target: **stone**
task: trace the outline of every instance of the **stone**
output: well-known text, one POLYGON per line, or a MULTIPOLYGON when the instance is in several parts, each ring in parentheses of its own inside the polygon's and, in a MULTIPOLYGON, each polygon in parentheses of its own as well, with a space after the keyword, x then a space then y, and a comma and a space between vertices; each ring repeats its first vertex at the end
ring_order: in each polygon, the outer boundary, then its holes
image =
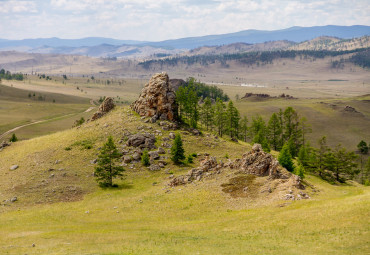
POLYGON ((125 163, 130 163, 132 160, 131 156, 124 156, 123 161, 125 163))
POLYGON ((151 151, 148 153, 151 159, 155 160, 160 158, 159 153, 158 155, 158 151, 151 151))
POLYGON ((15 170, 19 168, 19 166, 17 165, 12 165, 10 168, 10 170, 15 170))
POLYGON ((141 153, 137 152, 133 152, 135 153, 132 155, 133 160, 136 161, 140 161, 141 159, 141 153))
POLYGON ((98 111, 92 116, 91 121, 93 121, 100 118, 113 109, 114 109, 115 106, 113 98, 109 97, 107 97, 102 103, 99 107, 98 111))
POLYGON ((147 149, 156 149, 156 148, 155 144, 156 140, 155 136, 153 134, 145 133, 143 134, 136 134, 129 136, 127 143, 127 146, 138 147, 142 149, 146 148, 147 149))
POLYGON ((12 144, 5 141, 3 141, 0 145, 0 149, 2 149, 6 147, 11 145, 12 144))
POLYGON ((56 159, 55 164, 57 164, 61 163, 61 160, 57 160, 56 159))
POLYGON ((161 147, 158 148, 158 153, 161 154, 165 154, 166 153, 164 149, 161 147))
POLYGON ((93 159, 95 160, 91 160, 90 163, 91 164, 96 164, 97 163, 97 159, 93 159))
POLYGON ((169 132, 169 138, 171 139, 175 139, 175 135, 176 137, 175 133, 171 132, 170 134, 169 132))
POLYGON ((178 107, 175 101, 175 92, 170 84, 168 74, 164 72, 162 73, 158 73, 152 76, 149 82, 145 86, 142 90, 140 95, 138 99, 132 104, 131 103, 131 108, 141 116, 151 117, 151 122, 155 123, 158 119, 163 120, 175 121, 177 118, 177 109, 178 107))
POLYGON ((10 199, 10 203, 11 201, 12 203, 17 201, 18 200, 17 197, 14 197, 10 199))
POLYGON ((159 165, 155 164, 153 164, 149 166, 149 170, 153 171, 157 171, 161 169, 159 165))

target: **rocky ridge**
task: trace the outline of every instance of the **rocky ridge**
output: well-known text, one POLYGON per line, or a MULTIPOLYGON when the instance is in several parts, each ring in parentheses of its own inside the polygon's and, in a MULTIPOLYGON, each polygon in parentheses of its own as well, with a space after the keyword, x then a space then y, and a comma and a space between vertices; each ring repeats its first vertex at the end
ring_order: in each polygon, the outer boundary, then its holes
POLYGON ((115 106, 113 98, 109 97, 107 97, 102 103, 99 108, 97 112, 92 116, 91 121, 93 121, 100 118, 113 109, 114 109, 115 106))

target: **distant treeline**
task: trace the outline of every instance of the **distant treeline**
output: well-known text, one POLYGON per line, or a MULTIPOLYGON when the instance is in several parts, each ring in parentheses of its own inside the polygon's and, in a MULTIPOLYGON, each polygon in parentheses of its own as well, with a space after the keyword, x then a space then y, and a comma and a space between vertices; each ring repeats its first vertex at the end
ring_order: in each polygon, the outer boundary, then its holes
POLYGON ((367 68, 369 61, 369 47, 360 49, 341 51, 315 50, 282 50, 272 51, 252 52, 217 55, 205 55, 187 56, 164 58, 166 59, 149 60, 139 63, 143 68, 148 69, 153 65, 168 66, 176 66, 179 64, 184 64, 189 65, 200 64, 201 66, 205 66, 219 62, 223 67, 228 68, 228 61, 237 61, 243 64, 249 65, 270 64, 276 59, 292 59, 299 57, 305 59, 309 57, 316 59, 316 58, 333 57, 353 53, 358 53, 349 59, 353 63, 367 68))
POLYGON ((215 101, 215 100, 219 98, 223 101, 229 101, 229 96, 226 94, 224 94, 223 90, 219 88, 216 86, 209 86, 203 83, 199 82, 196 81, 195 78, 191 77, 185 82, 185 84, 180 87, 188 87, 195 91, 198 98, 203 99, 208 97, 209 98, 215 101))
POLYGON ((7 71, 3 69, 1 69, 0 72, 0 79, 11 80, 17 80, 21 81, 25 78, 24 77, 22 73, 13 73, 13 74, 9 71, 7 71))

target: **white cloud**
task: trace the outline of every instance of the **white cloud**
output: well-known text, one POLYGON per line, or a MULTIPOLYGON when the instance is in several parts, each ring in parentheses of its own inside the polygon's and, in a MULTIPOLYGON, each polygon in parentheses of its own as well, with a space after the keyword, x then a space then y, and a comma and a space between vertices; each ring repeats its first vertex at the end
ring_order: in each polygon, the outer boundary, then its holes
POLYGON ((35 2, 31 1, 18 1, 13 0, 9 1, 1 1, 0 4, 0 13, 24 13, 22 12, 29 13, 36 13, 37 11, 35 2))
POLYGON ((350 25, 357 24, 370 25, 370 8, 367 0, 330 0, 326 1, 318 0, 226 0, 117 0, 61 0, 5 1, 0 0, 2 4, 0 11, 0 24, 7 24, 6 30, 0 25, 0 37, 5 38, 46 37, 56 36, 66 38, 77 38, 89 36, 103 36, 124 39, 157 40, 209 34, 216 34, 232 32, 248 29, 258 29, 271 30, 285 28, 293 26, 309 26, 333 24, 338 25, 350 25), (38 15, 31 14, 38 11, 38 15))

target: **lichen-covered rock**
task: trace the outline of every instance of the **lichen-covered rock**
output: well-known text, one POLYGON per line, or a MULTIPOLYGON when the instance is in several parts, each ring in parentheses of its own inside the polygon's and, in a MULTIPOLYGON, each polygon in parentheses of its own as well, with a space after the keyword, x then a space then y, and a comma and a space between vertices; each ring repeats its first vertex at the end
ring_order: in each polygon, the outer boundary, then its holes
POLYGON ((115 107, 114 101, 111 97, 107 97, 100 106, 97 112, 92 116, 91 121, 93 121, 99 118, 100 118, 110 111, 115 107))
POLYGON ((128 140, 127 141, 127 146, 138 147, 142 149, 156 149, 155 143, 156 141, 156 139, 154 135, 149 133, 146 133, 142 134, 136 134, 129 136, 128 140))
POLYGON ((287 179, 292 175, 286 169, 282 168, 277 160, 270 154, 266 153, 262 150, 262 146, 259 144, 255 144, 250 152, 244 154, 241 160, 236 160, 233 164, 233 168, 240 169, 243 173, 247 174, 251 174, 259 176, 268 176, 273 179, 279 178, 282 179, 287 179))
POLYGON ((177 116, 177 105, 175 101, 175 93, 169 81, 168 73, 159 73, 155 74, 145 86, 141 92, 140 96, 130 107, 141 116, 151 117, 152 123, 159 119, 172 121, 176 120, 177 116))

